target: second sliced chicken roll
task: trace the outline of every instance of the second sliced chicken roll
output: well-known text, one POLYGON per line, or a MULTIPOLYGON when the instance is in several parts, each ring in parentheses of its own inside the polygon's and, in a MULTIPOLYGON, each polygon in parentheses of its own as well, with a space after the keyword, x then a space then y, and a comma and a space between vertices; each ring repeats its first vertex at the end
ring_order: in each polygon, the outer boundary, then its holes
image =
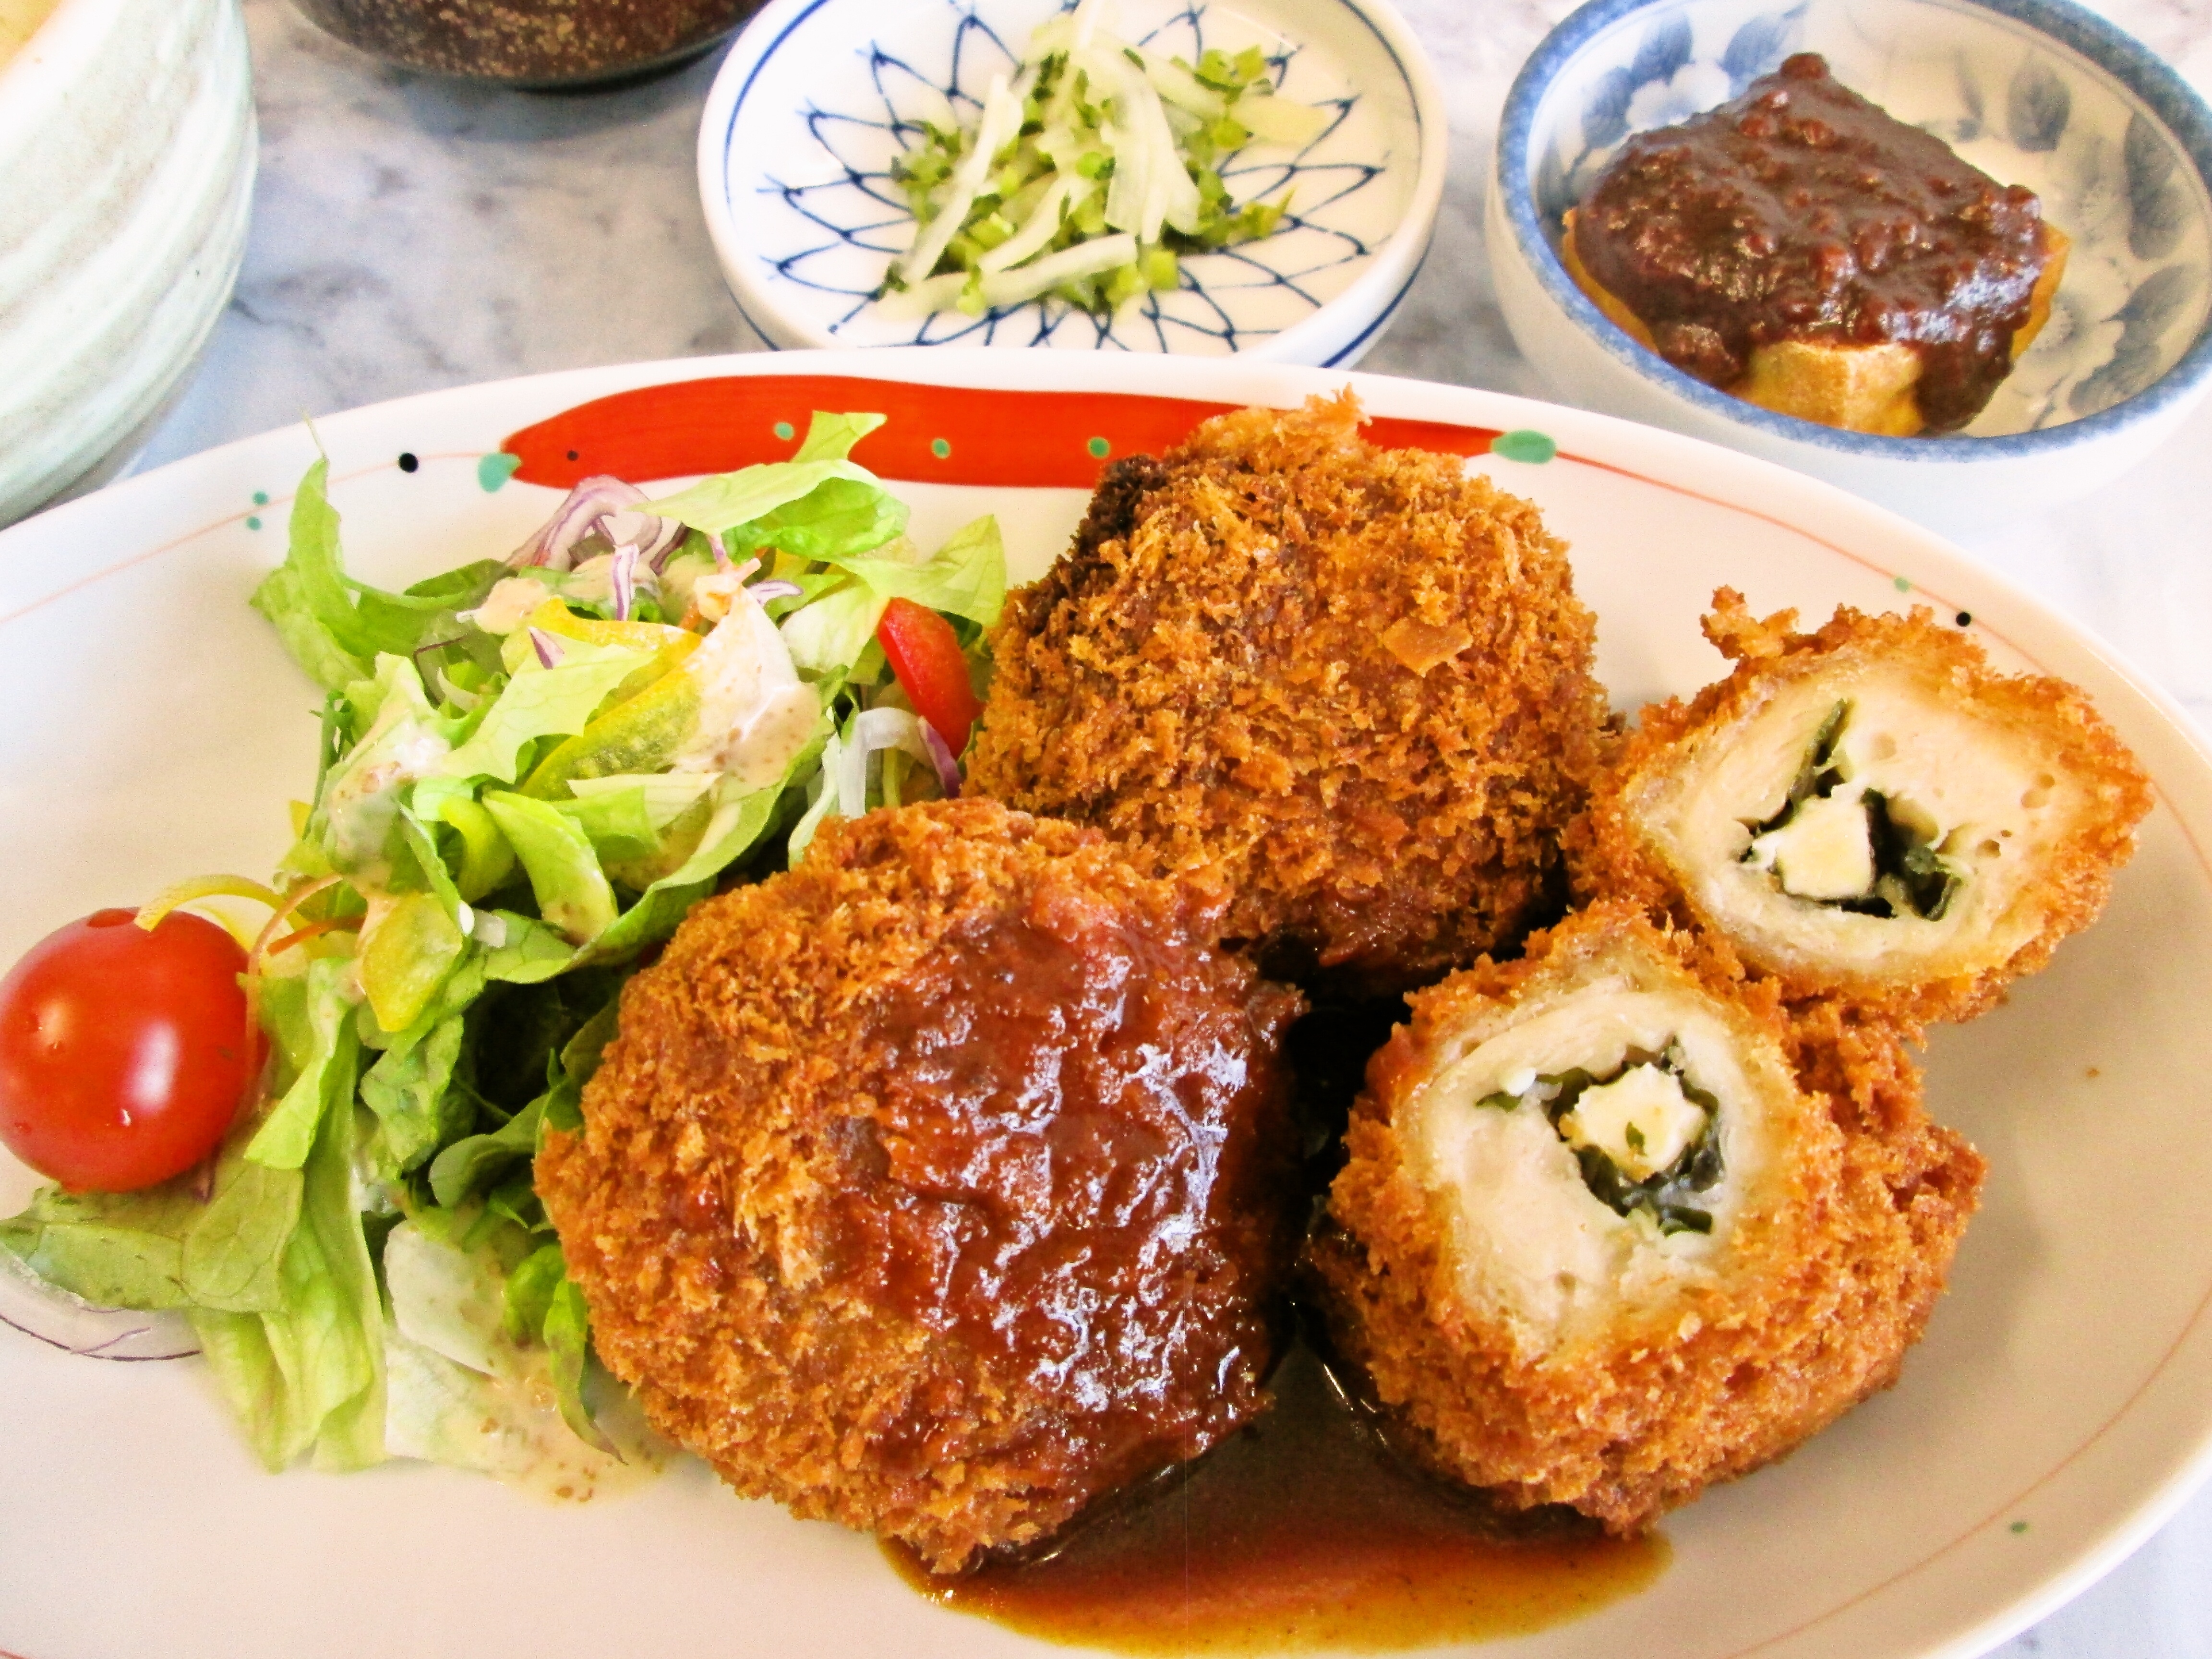
POLYGON ((1511 964, 1481 963, 1412 999, 1415 1016, 1372 1060, 1323 1226, 1308 1249, 1334 1341, 1412 1454, 1441 1474, 1492 1492, 1510 1507, 1568 1504, 1619 1531, 1634 1530, 1705 1487, 1781 1455, 1868 1394, 1888 1385, 1929 1316, 1979 1186, 1981 1159, 1919 1112, 1913 1069, 1879 1026, 1833 1066, 1838 1093, 1805 1085, 1798 1040, 1767 988, 1736 986, 1626 906, 1608 904, 1572 915, 1511 964))

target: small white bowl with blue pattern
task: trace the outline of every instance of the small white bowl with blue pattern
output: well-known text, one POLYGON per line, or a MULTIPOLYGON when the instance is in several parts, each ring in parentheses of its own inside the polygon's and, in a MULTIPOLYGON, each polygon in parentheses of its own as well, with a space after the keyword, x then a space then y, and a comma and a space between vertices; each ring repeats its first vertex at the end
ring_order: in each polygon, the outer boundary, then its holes
POLYGON ((956 311, 919 319, 884 308, 876 298, 890 260, 911 244, 915 223, 890 167, 926 120, 974 122, 991 77, 1018 60, 1034 28, 1074 0, 772 0, 740 35, 709 91, 697 160, 704 213, 727 283, 748 322, 774 347, 790 349, 943 344, 1249 356, 1305 365, 1356 363, 1396 311, 1425 255, 1442 192, 1449 136, 1436 77, 1406 24, 1386 0, 1121 0, 1113 26, 1121 35, 1195 63, 1201 50, 1261 47, 1282 94, 1335 112, 1328 130, 1304 149, 1251 144, 1223 171, 1236 202, 1291 194, 1290 210, 1273 235, 1226 250, 1183 258, 1182 285, 1099 318, 1052 297, 972 318, 956 311))
POLYGON ((1486 230, 1500 303, 1517 343, 1565 400, 1728 444, 1836 483, 1942 528, 1987 524, 2084 495, 2142 459, 2212 386, 2212 113, 2172 70, 2117 27, 2063 0, 1593 0, 1559 25, 1530 58, 1508 95, 1486 230), (2073 245, 2051 320, 1982 414, 1960 434, 1902 439, 1838 431, 1753 407, 1692 379, 1627 338, 1572 284, 1558 259, 1561 218, 1630 132, 1671 125, 1723 102, 1799 50, 1824 53, 1836 78, 1904 121, 1942 136, 1966 160, 2002 183, 2027 185, 2073 245))

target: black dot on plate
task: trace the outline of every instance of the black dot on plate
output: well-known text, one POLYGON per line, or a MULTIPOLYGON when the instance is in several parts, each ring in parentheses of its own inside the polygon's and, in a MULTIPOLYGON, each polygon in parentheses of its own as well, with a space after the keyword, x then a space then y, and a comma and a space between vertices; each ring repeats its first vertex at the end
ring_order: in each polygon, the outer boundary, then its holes
POLYGON ((404 452, 398 457, 398 465, 402 471, 411 474, 418 470, 420 464, 418 457, 411 452, 404 452))
POLYGON ((577 461, 580 458, 580 452, 572 449, 566 452, 567 459, 572 462, 577 461))
POLYGON ((1956 625, 1963 629, 1971 625, 1973 620, 1971 613, 1962 610, 1955 615, 1956 625))

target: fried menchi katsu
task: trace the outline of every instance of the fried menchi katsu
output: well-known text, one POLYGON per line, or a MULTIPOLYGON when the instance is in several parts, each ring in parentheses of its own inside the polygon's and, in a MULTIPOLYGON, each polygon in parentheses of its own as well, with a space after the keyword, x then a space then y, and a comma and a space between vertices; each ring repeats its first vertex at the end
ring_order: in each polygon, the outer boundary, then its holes
POLYGON ((1718 590, 1705 631, 1737 667, 1686 705, 1678 700, 1649 707, 1598 782, 1588 817, 1571 833, 1578 891, 1635 896, 1653 910, 1721 934, 1751 968, 1780 979, 1790 996, 1830 993, 1878 1005, 1903 1019, 1964 1018, 1993 1006, 2008 981, 2044 965, 2059 941, 2097 916, 2153 799, 2144 773, 2081 692, 2053 678, 1997 673, 1973 641, 1917 610, 1904 618, 1842 609, 1816 634, 1795 633, 1793 611, 1758 621, 1733 590, 1718 590))
POLYGON ((1972 421, 2048 319, 2069 246, 2027 188, 2002 185, 1960 159, 1939 138, 1901 122, 1832 79, 1819 54, 1797 53, 1730 101, 1682 124, 1630 137, 1568 217, 1560 254, 1569 275, 1619 327, 1685 373, 1756 405, 1828 425, 1895 436, 1954 431, 1972 421))
POLYGON ((1232 890, 1225 937, 1256 945, 1271 972, 1366 989, 1397 989, 1432 978, 1530 926, 1558 872, 1558 833, 1583 799, 1604 710, 1591 674, 1594 618, 1574 595, 1565 551, 1530 504, 1499 491, 1452 456, 1372 447, 1358 436, 1358 406, 1348 392, 1290 413, 1249 409, 1208 421, 1164 457, 1134 457, 1109 468, 1072 548, 1043 579, 1012 595, 995 641, 996 672, 968 772, 974 787, 1018 806, 1103 828, 1158 874, 1214 871, 1232 890))
POLYGON ((1808 1034, 1792 1030, 1771 987, 1739 981, 1692 937, 1662 933, 1631 907, 1608 903, 1572 915, 1508 965, 1485 962, 1411 998, 1413 1018, 1374 1059, 1349 1131, 1348 1158, 1308 1253, 1334 1343, 1410 1455, 1514 1507, 1570 1504, 1617 1532, 1633 1532, 1706 1487, 1782 1455, 1863 1398, 1890 1383, 1930 1312, 1979 1187, 1981 1159, 1919 1110, 1917 1075, 1890 1031, 1871 1021, 1808 1034))
POLYGON ((1141 877, 1096 832, 961 799, 827 822, 794 870, 702 902, 622 996, 619 1031, 584 1093, 581 1134, 548 1134, 537 1180, 590 1312, 597 1350, 659 1429, 707 1459, 736 1490, 903 1541, 940 1572, 1049 1534, 1105 1492, 1199 1453, 1259 1412, 1275 1342, 1270 1304, 1295 1250, 1299 1214, 1285 1166, 1287 1076, 1277 1050, 1300 1000, 1207 945, 1218 916, 1180 884, 1141 877))

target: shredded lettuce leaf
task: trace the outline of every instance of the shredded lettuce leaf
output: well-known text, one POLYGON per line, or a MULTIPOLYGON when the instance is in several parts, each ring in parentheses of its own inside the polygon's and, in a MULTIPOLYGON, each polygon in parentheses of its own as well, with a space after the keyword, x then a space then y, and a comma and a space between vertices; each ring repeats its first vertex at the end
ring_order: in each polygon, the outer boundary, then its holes
POLYGON ((328 459, 313 462, 300 484, 290 518, 287 561, 258 586, 249 602, 271 623, 295 659, 325 689, 337 692, 368 676, 378 654, 409 655, 428 641, 463 632, 456 614, 477 604, 505 569, 496 562, 479 561, 431 579, 401 594, 389 593, 356 581, 344 574, 339 537, 340 518, 327 499, 328 459))

